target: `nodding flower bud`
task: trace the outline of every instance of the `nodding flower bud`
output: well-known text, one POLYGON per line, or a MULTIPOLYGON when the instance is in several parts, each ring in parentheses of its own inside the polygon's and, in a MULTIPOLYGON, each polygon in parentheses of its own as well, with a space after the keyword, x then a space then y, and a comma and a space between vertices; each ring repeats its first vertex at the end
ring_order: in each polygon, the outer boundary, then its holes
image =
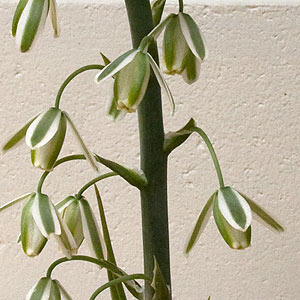
POLYGON ((58 36, 59 32, 59 28, 57 15, 56 0, 20 0, 16 9, 13 20, 12 27, 12 35, 16 38, 16 42, 22 53, 23 52, 27 52, 31 47, 34 42, 40 33, 43 29, 50 9, 50 14, 55 36, 58 36))
POLYGON ((59 284, 56 280, 52 280, 51 278, 47 277, 43 277, 31 288, 26 297, 26 300, 34 300, 41 299, 50 300, 61 300, 61 292, 59 284))
POLYGON ((196 81, 199 77, 200 65, 205 56, 205 50, 203 41, 199 30, 196 24, 190 15, 181 12, 177 15, 173 15, 170 19, 166 26, 163 41, 163 56, 164 72, 170 75, 177 74, 181 74, 186 82, 190 84, 196 81))
POLYGON ((44 170, 51 171, 56 160, 59 154, 63 144, 65 136, 66 130, 66 118, 63 112, 56 108, 50 108, 45 112, 39 115, 32 123, 29 127, 26 133, 26 143, 31 149, 31 157, 33 165, 44 170))
POLYGON ((27 256, 32 257, 39 255, 43 249, 47 241, 47 239, 41 233, 32 216, 32 211, 31 211, 34 199, 36 195, 34 192, 29 198, 24 207, 22 211, 21 222, 21 239, 22 247, 24 252, 27 256))

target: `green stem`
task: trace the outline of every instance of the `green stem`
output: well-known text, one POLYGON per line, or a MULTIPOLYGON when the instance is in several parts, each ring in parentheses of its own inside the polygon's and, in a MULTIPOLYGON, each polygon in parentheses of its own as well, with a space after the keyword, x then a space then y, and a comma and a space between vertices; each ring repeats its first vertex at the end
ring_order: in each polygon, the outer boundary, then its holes
POLYGON ((141 279, 142 279, 151 283, 151 279, 143 274, 134 274, 130 275, 127 275, 110 281, 100 287, 94 292, 90 298, 90 300, 95 300, 98 295, 103 291, 106 289, 121 283, 132 280, 141 279))
MULTIPOLYGON (((166 283, 171 287, 168 219, 167 188, 167 156, 163 149, 164 135, 160 87, 153 73, 152 72, 145 96, 138 108, 139 131, 140 135, 141 170, 143 170, 148 181, 148 185, 141 191, 142 224, 144 257, 144 272, 147 276, 153 277, 154 257, 157 259, 166 283)), ((149 0, 125 0, 132 38, 133 48, 137 48, 142 40, 153 28, 152 14, 149 0)), ((152 300, 153 296, 153 289, 149 283, 145 281, 145 300, 152 300)), ((156 44, 152 43, 149 47, 148 51, 155 60, 158 61, 158 56, 156 44)))
POLYGON ((184 7, 183 0, 178 0, 179 2, 179 12, 183 12, 184 7))
MULTIPOLYGON (((54 168, 63 163, 74 160, 82 160, 86 159, 84 155, 77 154, 79 155, 70 155, 62 158, 57 161, 56 162, 53 167, 54 168)), ((37 188, 37 192, 40 193, 41 193, 42 187, 46 178, 51 172, 47 171, 45 171, 42 175, 39 181, 37 188)))
POLYGON ((103 65, 91 64, 92 65, 87 65, 82 67, 78 69, 68 76, 61 86, 59 90, 56 98, 55 107, 58 108, 59 108, 60 102, 61 97, 65 89, 70 82, 78 75, 86 71, 91 70, 101 70, 105 67, 103 65))
POLYGON ((224 182, 222 173, 218 159, 212 144, 210 140, 206 134, 201 128, 197 127, 191 127, 190 130, 198 133, 202 138, 206 144, 210 153, 216 170, 219 182, 220 188, 223 188, 224 186, 224 182))
POLYGON ((118 174, 114 172, 110 172, 101 175, 95 178, 84 185, 79 191, 76 196, 77 198, 81 198, 83 193, 90 187, 99 181, 113 176, 117 176, 118 174))

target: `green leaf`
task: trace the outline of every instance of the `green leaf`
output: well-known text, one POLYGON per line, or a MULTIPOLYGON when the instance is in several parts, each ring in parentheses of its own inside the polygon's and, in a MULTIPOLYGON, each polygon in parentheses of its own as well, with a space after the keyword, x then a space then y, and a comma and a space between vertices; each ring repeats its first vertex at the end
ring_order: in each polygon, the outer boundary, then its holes
MULTIPOLYGON (((100 218, 102 226, 102 229, 104 241, 107 249, 107 260, 112 263, 116 265, 116 261, 112 245, 110 236, 106 219, 102 200, 98 189, 96 183, 94 186, 99 210, 100 218)), ((122 284, 118 284, 115 286, 111 286, 110 288, 111 296, 112 300, 125 300, 127 299, 123 288, 122 284)), ((107 270, 108 280, 110 281, 114 279, 116 279, 116 277, 111 271, 107 270)))
POLYGON ((9 202, 0 207, 0 212, 20 202, 29 198, 36 193, 28 193, 26 194, 25 194, 13 200, 12 200, 9 202))
POLYGON ((38 116, 39 115, 37 115, 29 121, 15 134, 2 146, 2 151, 5 152, 10 149, 17 145, 19 141, 25 137, 27 130, 32 123, 38 116))
POLYGON ((155 75, 158 82, 159 82, 160 86, 165 92, 168 97, 170 103, 172 116, 174 114, 175 110, 175 103, 171 92, 158 66, 155 61, 150 54, 147 53, 147 54, 150 59, 149 61, 151 65, 153 71, 155 75))
POLYGON ((285 230, 284 229, 273 217, 257 204, 253 201, 251 200, 245 195, 241 193, 240 193, 246 200, 248 203, 254 215, 254 217, 257 217, 258 221, 262 221, 263 224, 270 229, 272 229, 278 232, 282 232, 285 230))
POLYGON ((120 56, 102 69, 100 73, 96 76, 96 81, 99 82, 111 77, 121 70, 123 68, 132 61, 139 52, 138 50, 134 49, 132 49, 125 53, 120 56))
POLYGON ((154 0, 153 2, 152 0, 151 7, 153 23, 154 26, 158 25, 160 23, 164 9, 166 1, 167 0, 154 0))
POLYGON ((100 53, 100 54, 102 58, 105 65, 106 66, 111 63, 111 60, 101 52, 100 53))
POLYGON ((211 215, 212 209, 212 204, 216 193, 214 193, 209 199, 202 210, 199 216, 193 231, 187 245, 185 252, 186 253, 188 254, 191 250, 195 243, 196 243, 208 222, 211 215))
POLYGON ((179 18, 182 31, 182 32, 189 47, 192 52, 200 61, 204 60, 205 56, 205 47, 202 39, 201 34, 197 25, 190 15, 183 13, 179 13, 179 18))
POLYGON ((182 128, 175 132, 169 132, 165 135, 164 146, 164 151, 168 154, 169 154, 176 148, 185 142, 187 139, 192 133, 193 132, 189 130, 192 128, 196 125, 195 120, 191 118, 186 125, 182 128))
POLYGON ((159 265, 155 257, 154 256, 154 261, 153 280, 151 284, 154 290, 154 295, 152 299, 153 300, 166 300, 170 299, 170 296, 169 289, 166 283, 162 273, 160 269, 159 265))
POLYGON ((146 178, 144 174, 141 170, 137 171, 132 169, 127 168, 117 163, 103 158, 96 154, 95 153, 96 160, 104 165, 119 175, 129 183, 134 186, 140 189, 143 189, 148 183, 146 178))
POLYGON ((217 195, 216 193, 214 198, 213 205, 213 212, 215 221, 220 233, 225 241, 232 249, 236 249, 241 250, 246 248, 250 246, 251 238, 251 226, 249 226, 246 232, 241 231, 234 228, 229 224, 223 216, 218 206, 217 195))

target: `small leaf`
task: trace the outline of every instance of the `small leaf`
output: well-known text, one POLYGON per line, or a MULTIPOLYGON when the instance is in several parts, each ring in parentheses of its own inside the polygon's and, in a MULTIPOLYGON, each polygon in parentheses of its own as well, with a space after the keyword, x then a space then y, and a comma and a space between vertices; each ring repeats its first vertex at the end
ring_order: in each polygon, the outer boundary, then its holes
POLYGON ((241 193, 240 193, 246 200, 248 203, 254 215, 258 221, 261 221, 265 226, 278 232, 282 232, 285 230, 284 229, 273 217, 257 204, 253 201, 251 200, 245 195, 241 193))
POLYGON ((188 243, 185 252, 188 254, 191 250, 192 248, 199 238, 204 229, 208 222, 210 217, 211 217, 212 207, 213 200, 215 196, 216 193, 214 193, 209 199, 205 205, 199 216, 195 226, 188 243))
POLYGON ((94 157, 86 146, 77 129, 75 126, 75 125, 66 112, 64 112, 64 114, 66 117, 79 143, 86 158, 90 163, 94 170, 97 172, 99 171, 97 164, 94 157))
POLYGON ((100 54, 102 58, 105 65, 106 66, 111 63, 111 60, 101 52, 100 53, 100 54))
POLYGON ((214 198, 213 207, 213 212, 215 221, 220 233, 227 244, 233 249, 237 249, 239 250, 244 249, 250 246, 251 238, 251 226, 249 226, 247 230, 244 232, 236 229, 231 226, 225 219, 220 211, 218 204, 217 197, 217 193, 214 198))
POLYGON ((189 130, 192 128, 197 125, 192 117, 187 124, 182 128, 175 132, 169 132, 165 135, 164 146, 164 151, 168 154, 169 154, 176 148, 185 142, 187 139, 192 133, 193 132, 189 130))
POLYGON ((38 116, 36 116, 29 121, 15 134, 2 146, 2 151, 5 152, 10 149, 17 145, 19 141, 25 137, 27 130, 32 123, 38 116))
POLYGON ((103 158, 96 154, 95 153, 96 160, 104 165, 119 175, 129 183, 134 186, 140 189, 143 189, 148 183, 146 178, 142 170, 137 171, 132 169, 127 168, 119 164, 109 160, 103 158))
POLYGON ((201 34, 197 25, 190 15, 183 13, 179 13, 179 18, 182 31, 188 45, 193 54, 201 61, 203 61, 205 57, 205 47, 202 39, 201 34))
POLYGON ((138 50, 134 49, 132 49, 118 57, 117 59, 113 61, 102 69, 100 73, 96 76, 96 82, 99 82, 111 77, 121 70, 123 68, 132 61, 139 52, 138 50))
POLYGON ((160 23, 161 19, 164 9, 166 1, 167 0, 154 0, 153 2, 152 0, 151 7, 153 23, 154 26, 158 25, 160 23))
POLYGON ((169 290, 162 273, 160 269, 159 265, 155 257, 154 258, 154 267, 153 274, 154 272, 152 284, 151 285, 155 291, 152 300, 166 300, 170 299, 170 295, 169 290))
POLYGON ((35 194, 33 193, 29 193, 25 194, 13 200, 12 200, 9 202, 0 207, 0 212, 20 202, 29 198, 33 195, 35 194))
POLYGON ((149 59, 152 68, 157 79, 161 87, 166 93, 168 97, 170 103, 172 115, 174 114, 175 110, 175 103, 173 97, 169 88, 159 68, 154 60, 150 54, 146 54, 149 56, 150 60, 149 59))

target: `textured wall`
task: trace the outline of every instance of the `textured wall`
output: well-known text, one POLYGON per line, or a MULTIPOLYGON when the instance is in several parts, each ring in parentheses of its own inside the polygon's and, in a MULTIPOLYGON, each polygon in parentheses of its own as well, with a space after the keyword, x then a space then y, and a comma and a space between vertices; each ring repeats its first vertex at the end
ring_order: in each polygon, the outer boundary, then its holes
MULTIPOLYGON (((201 80, 189 87, 178 77, 167 78, 178 108, 172 118, 166 102, 165 109, 166 130, 175 130, 183 125, 190 117, 194 117, 212 139, 221 163, 226 183, 244 192, 270 211, 284 224, 286 231, 283 235, 274 234, 257 223, 253 224, 253 246, 242 252, 230 250, 221 238, 212 218, 192 254, 187 259, 183 254, 184 243, 204 203, 217 187, 216 175, 205 145, 195 135, 170 157, 169 176, 169 203, 174 300, 206 300, 210 294, 213 300, 280 300, 299 299, 300 249, 299 221, 300 143, 299 115, 300 57, 300 7, 284 6, 206 6, 194 5, 187 8, 200 26, 205 37, 209 55, 202 67, 201 80)), ((1 143, 33 115, 53 104, 59 86, 66 76, 81 65, 100 62, 99 50, 113 58, 130 48, 127 20, 123 5, 86 3, 74 5, 67 3, 60 5, 63 31, 58 41, 53 39, 49 23, 45 32, 30 54, 19 54, 10 35, 10 24, 15 4, 0 1, 0 93, 1 97, 0 114, 1 143)), ((134 166, 139 164, 138 136, 136 126, 137 117, 134 113, 116 124, 105 116, 105 102, 110 95, 108 84, 95 85, 91 71, 75 80, 66 91, 62 100, 62 107, 70 113, 91 149, 109 158, 134 166)), ((43 274, 52 260, 60 256, 52 240, 41 255, 34 259, 27 258, 16 243, 22 205, 17 206, 0 214, 0 299, 22 299, 34 282, 43 274)), ((120 179, 114 178, 100 185, 119 264, 129 272, 142 272, 139 194, 136 189, 129 187, 120 179)), ((24 144, 0 158, 0 205, 23 193, 33 191, 41 172, 31 167, 28 150, 24 144)), ((88 299, 88 295, 105 280, 105 273, 86 263, 69 263, 58 268, 54 274, 77 300, 88 299)), ((94 175, 85 162, 59 167, 56 174, 49 176, 44 189, 55 202, 76 191, 94 175)), ((69 131, 63 153, 77 153, 79 148, 69 131)), ((94 195, 88 192, 87 197, 95 203, 94 195)), ((176 11, 170 5, 168 11, 176 11)))

